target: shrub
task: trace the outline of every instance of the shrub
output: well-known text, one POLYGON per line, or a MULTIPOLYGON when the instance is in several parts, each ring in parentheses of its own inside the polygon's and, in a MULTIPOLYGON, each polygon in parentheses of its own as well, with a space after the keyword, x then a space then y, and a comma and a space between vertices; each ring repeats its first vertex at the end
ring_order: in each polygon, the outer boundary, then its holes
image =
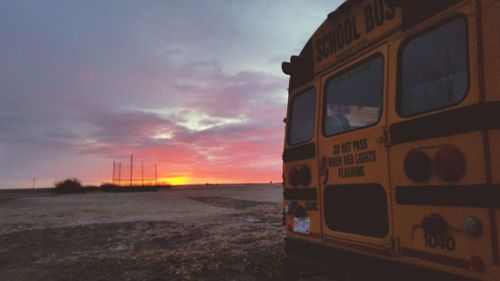
POLYGON ((56 182, 54 191, 60 193, 83 193, 84 189, 81 183, 78 179, 74 178, 69 178, 63 181, 57 182, 56 182))

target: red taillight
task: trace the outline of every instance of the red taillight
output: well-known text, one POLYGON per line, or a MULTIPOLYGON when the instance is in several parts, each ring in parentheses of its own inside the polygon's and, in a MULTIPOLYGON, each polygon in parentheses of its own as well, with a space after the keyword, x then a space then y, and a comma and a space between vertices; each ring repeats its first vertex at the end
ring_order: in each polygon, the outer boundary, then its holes
POLYGON ((466 167, 465 158, 461 150, 455 147, 445 147, 438 150, 435 154, 432 160, 432 164, 434 172, 438 177, 444 180, 449 181, 454 181, 458 180, 462 178, 465 172, 466 167))
POLYGON ((472 256, 469 260, 469 264, 472 270, 476 271, 477 272, 483 272, 486 270, 486 266, 483 260, 480 258, 476 256, 472 256))
POLYGON ((426 153, 422 151, 415 150, 409 152, 406 156, 404 163, 405 174, 411 179, 418 182, 422 182, 428 180, 431 175, 431 161, 429 157, 426 153))

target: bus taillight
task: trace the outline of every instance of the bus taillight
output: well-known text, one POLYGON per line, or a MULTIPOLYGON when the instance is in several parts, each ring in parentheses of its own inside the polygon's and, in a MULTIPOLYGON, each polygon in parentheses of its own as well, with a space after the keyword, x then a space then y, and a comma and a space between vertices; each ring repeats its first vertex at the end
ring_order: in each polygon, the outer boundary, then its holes
POLYGON ((472 256, 469 260, 469 264, 472 270, 476 271, 477 272, 483 272, 486 270, 486 266, 483 260, 480 258, 476 256, 472 256))
POLYGON ((289 172, 288 176, 288 180, 289 182, 292 186, 296 186, 301 185, 306 186, 310 185, 311 181, 311 171, 309 167, 307 166, 302 166, 300 167, 292 167, 289 172))
POLYGON ((429 179, 431 175, 431 161, 429 157, 424 151, 414 150, 409 152, 406 156, 404 163, 404 169, 407 176, 411 179, 418 182, 423 182, 429 179))
POLYGON ((462 178, 465 172, 466 167, 465 158, 461 150, 455 147, 445 147, 438 150, 435 154, 433 158, 432 163, 433 169, 435 174, 440 178, 447 181, 454 181, 458 180, 462 178))

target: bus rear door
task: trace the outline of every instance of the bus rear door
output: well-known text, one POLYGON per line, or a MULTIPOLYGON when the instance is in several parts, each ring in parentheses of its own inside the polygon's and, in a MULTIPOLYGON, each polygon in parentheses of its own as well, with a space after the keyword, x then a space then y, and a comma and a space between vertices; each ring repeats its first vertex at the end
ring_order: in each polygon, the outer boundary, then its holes
POLYGON ((390 193, 388 167, 388 152, 385 142, 386 115, 385 104, 387 61, 387 46, 382 46, 343 67, 337 68, 323 77, 322 84, 324 94, 319 143, 320 178, 323 212, 322 234, 323 241, 334 246, 347 248, 378 255, 390 255, 391 224, 390 213, 390 193))

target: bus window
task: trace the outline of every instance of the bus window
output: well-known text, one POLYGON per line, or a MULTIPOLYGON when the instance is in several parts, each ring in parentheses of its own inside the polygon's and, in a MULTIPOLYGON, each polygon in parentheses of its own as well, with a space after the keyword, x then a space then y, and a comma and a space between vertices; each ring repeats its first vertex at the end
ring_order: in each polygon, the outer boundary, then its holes
POLYGON ((378 56, 340 75, 334 77, 327 82, 326 97, 326 109, 324 114, 323 131, 326 136, 331 136, 339 133, 369 126, 378 122, 381 112, 384 70, 382 57, 378 56))
POLYGON ((401 116, 409 116, 456 104, 464 98, 468 89, 468 82, 466 20, 461 16, 435 29, 408 41, 402 48, 401 57, 400 81, 398 110, 401 116))
POLYGON ((302 143, 308 141, 312 138, 314 129, 315 105, 315 92, 314 88, 307 91, 296 96, 292 101, 291 118, 290 117, 291 122, 288 141, 290 145, 302 143))

